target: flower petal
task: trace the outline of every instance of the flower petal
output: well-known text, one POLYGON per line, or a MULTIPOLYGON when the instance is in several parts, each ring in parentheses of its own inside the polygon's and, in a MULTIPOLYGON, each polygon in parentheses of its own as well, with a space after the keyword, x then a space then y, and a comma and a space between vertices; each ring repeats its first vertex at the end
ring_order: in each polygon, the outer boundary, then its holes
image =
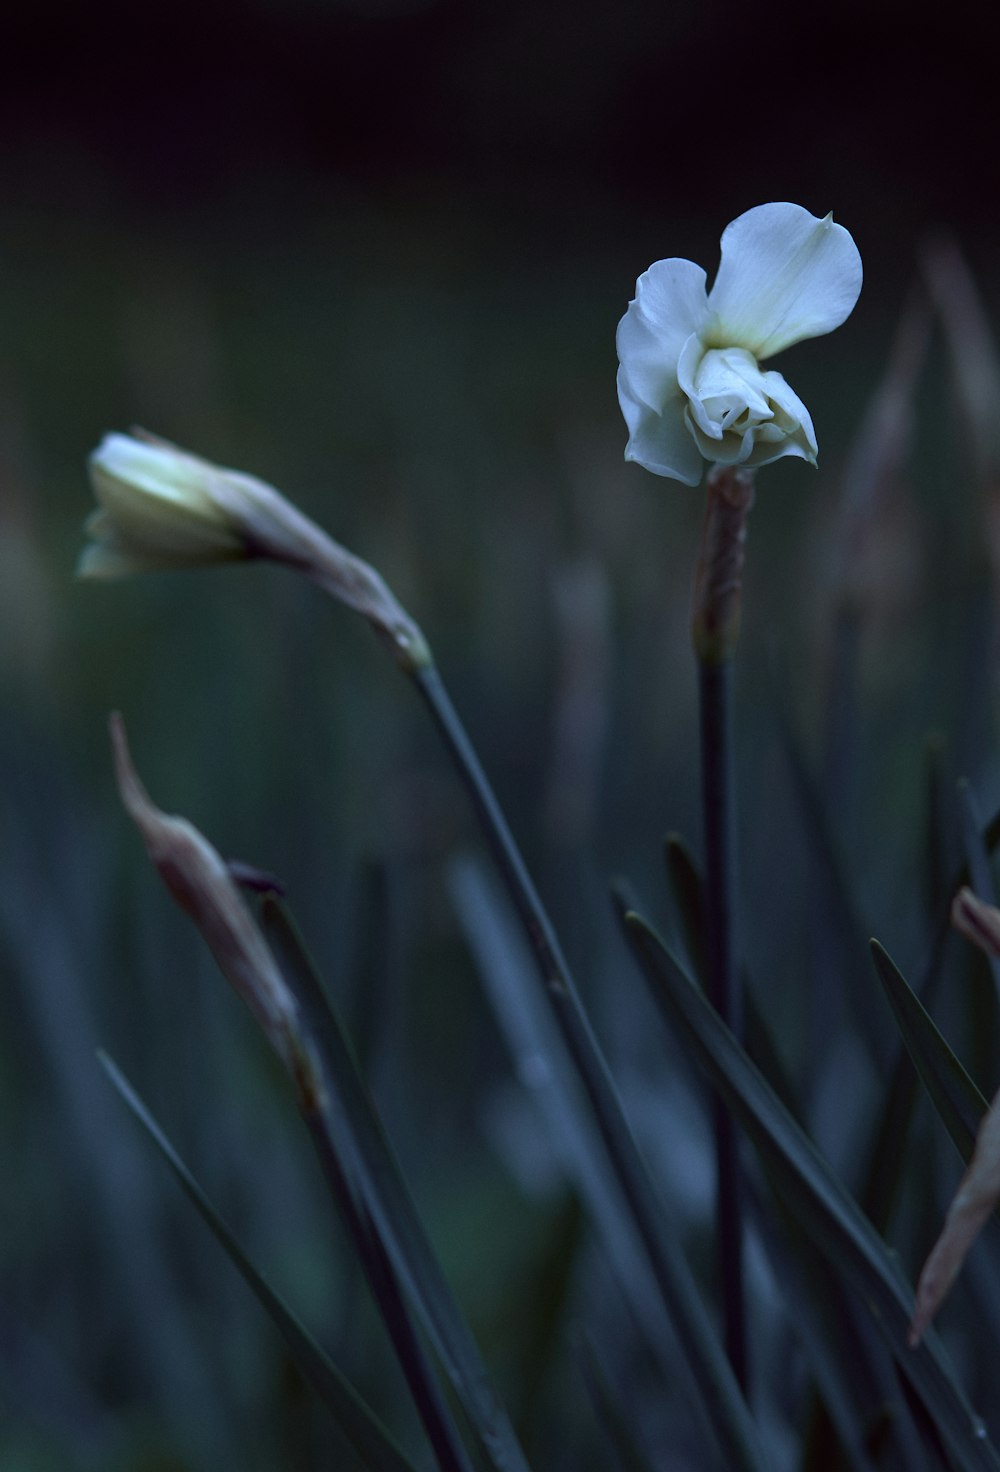
MULTIPOLYGON (((806 406, 780 373, 770 370, 762 375, 765 391, 775 413, 775 426, 784 433, 793 434, 803 447, 801 454, 815 464, 818 449, 813 422, 806 406)), ((787 452, 797 454, 798 449, 787 452)))
POLYGON ((139 573, 158 569, 159 564, 151 564, 149 560, 124 551, 114 543, 94 543, 85 547, 78 560, 75 572, 77 578, 92 580, 113 580, 139 573))
POLYGON ((794 434, 771 443, 758 436, 751 447, 750 452, 742 463, 749 468, 756 468, 773 463, 781 458, 801 458, 811 465, 816 466, 816 456, 805 441, 803 433, 800 429, 794 434))
POLYGON ((677 355, 671 344, 665 346, 657 331, 638 310, 637 303, 633 302, 618 324, 616 341, 619 361, 627 375, 631 390, 645 405, 658 412, 667 398, 677 393, 677 355))
POLYGON ((629 438, 625 452, 625 459, 639 464, 652 473, 677 480, 692 486, 700 483, 703 467, 703 459, 686 425, 684 415, 684 400, 679 396, 668 398, 659 414, 647 406, 633 392, 624 366, 618 373, 618 395, 629 432, 629 438))
POLYGON ((752 356, 743 348, 713 349, 702 353, 693 374, 690 370, 690 339, 681 356, 680 385, 688 398, 693 417, 705 434, 716 440, 739 420, 753 426, 773 417, 765 389, 765 377, 752 356))
POLYGON ((820 220, 798 205, 776 202, 751 209, 731 223, 722 236, 722 261, 707 302, 715 317, 706 340, 710 346, 742 346, 759 358, 770 356, 803 339, 823 335, 840 325, 852 311, 861 290, 863 265, 851 235, 828 216, 820 220))
POLYGON ((659 410, 665 398, 676 386, 676 365, 682 346, 691 334, 704 326, 709 316, 704 271, 690 261, 674 258, 655 262, 636 282, 636 296, 618 325, 617 344, 619 360, 627 371, 633 392, 652 408, 659 410))
POLYGON ((666 345, 669 340, 676 356, 687 337, 704 325, 709 313, 705 271, 694 263, 683 258, 670 258, 655 262, 637 279, 635 304, 666 345))
POLYGON ((171 488, 163 494, 128 485, 107 476, 99 478, 93 473, 92 478, 98 500, 121 542, 136 552, 158 556, 176 557, 183 561, 210 561, 245 555, 244 544, 238 532, 217 515, 213 518, 207 516, 198 503, 186 501, 171 488))
POLYGON ((207 478, 216 473, 215 467, 170 445, 112 432, 105 435, 100 445, 88 458, 88 468, 98 500, 102 502, 105 488, 114 496, 116 486, 168 502, 182 503, 209 519, 217 517, 206 484, 207 478))

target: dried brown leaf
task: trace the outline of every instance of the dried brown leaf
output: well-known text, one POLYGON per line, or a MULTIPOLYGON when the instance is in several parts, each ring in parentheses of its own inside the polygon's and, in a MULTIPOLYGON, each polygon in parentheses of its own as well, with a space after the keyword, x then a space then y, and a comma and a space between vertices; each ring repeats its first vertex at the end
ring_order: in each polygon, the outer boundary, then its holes
POLYGON ((171 895, 193 920, 227 980, 249 1006, 268 1039, 310 1100, 316 1087, 309 1061, 309 1051, 300 1034, 297 1005, 271 952, 241 896, 229 866, 194 826, 185 819, 165 814, 153 804, 132 763, 123 718, 116 711, 110 721, 116 775, 122 802, 138 829, 151 858, 171 895))
POLYGON ((924 1266, 918 1283, 915 1312, 910 1326, 908 1340, 911 1347, 916 1347, 930 1322, 946 1296, 979 1232, 1000 1201, 1000 1092, 981 1122, 972 1158, 949 1208, 943 1229, 924 1266))

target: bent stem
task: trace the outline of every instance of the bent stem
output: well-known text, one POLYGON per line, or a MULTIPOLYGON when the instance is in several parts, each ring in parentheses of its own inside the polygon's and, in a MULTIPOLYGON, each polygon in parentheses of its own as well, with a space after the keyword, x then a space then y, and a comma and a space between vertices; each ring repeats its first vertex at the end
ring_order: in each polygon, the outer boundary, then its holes
MULTIPOLYGON (((701 769, 706 881, 705 888, 706 958, 709 997, 727 1026, 741 1042, 744 1030, 737 918, 736 818, 732 707, 734 653, 738 641, 747 517, 753 502, 752 472, 715 466, 708 479, 706 511, 696 578, 693 635, 699 674, 701 769)), ((743 1275, 743 1196, 735 1121, 718 1095, 712 1103, 717 1172, 716 1241, 726 1349, 738 1382, 745 1390, 749 1376, 743 1275)))
MULTIPOLYGON (((610 1070, 590 1025, 553 928, 482 767, 434 664, 429 662, 409 672, 468 791, 488 843, 531 945, 546 995, 587 1096, 609 1160, 634 1221, 669 1316, 691 1359, 707 1367, 715 1403, 705 1406, 733 1466, 762 1466, 759 1440, 735 1374, 713 1373, 716 1358, 711 1327, 684 1261, 663 1226, 663 1211, 626 1118, 610 1070)), ((726 1371, 725 1360, 718 1360, 718 1371, 726 1371)))

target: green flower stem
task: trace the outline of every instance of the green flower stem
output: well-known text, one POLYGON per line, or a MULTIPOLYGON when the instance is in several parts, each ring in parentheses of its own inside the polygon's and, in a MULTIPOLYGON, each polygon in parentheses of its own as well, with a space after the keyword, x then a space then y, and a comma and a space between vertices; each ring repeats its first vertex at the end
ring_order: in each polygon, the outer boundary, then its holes
MULTIPOLYGON (((753 502, 753 471, 715 465, 707 480, 706 508, 696 576, 692 631, 699 672, 701 775, 705 853, 706 972, 710 1000, 739 1042, 744 1034, 737 919, 736 815, 732 715, 733 668, 741 621, 742 579, 748 518, 753 502)), ((726 1346, 737 1380, 744 1389, 749 1381, 743 1276, 743 1206, 738 1144, 734 1121, 718 1095, 712 1103, 717 1167, 716 1238, 726 1346)))
MULTIPOLYGON (((706 970, 710 1000, 736 1037, 742 1041, 744 1032, 742 987, 740 983, 736 915, 737 869, 735 846, 735 803, 732 730, 732 659, 717 662, 700 659, 699 664, 700 721, 706 881, 705 888, 706 970)), ((724 1101, 718 1095, 712 1100, 717 1172, 716 1220, 718 1263, 727 1352, 738 1382, 746 1388, 748 1371, 743 1278, 743 1196, 735 1122, 724 1101)))
POLYGON ((737 1382, 720 1358, 718 1374, 714 1369, 717 1358, 712 1329, 686 1265, 664 1226, 664 1213, 626 1119, 610 1070, 594 1035, 550 921, 475 752, 433 663, 412 668, 411 674, 471 798, 486 837, 533 949, 544 991, 585 1090, 613 1170, 631 1212, 668 1313, 688 1356, 707 1366, 715 1401, 706 1407, 731 1466, 763 1468, 766 1464, 757 1432, 737 1382))
POLYGON ((332 1193, 347 1222, 366 1275, 441 1472, 473 1472, 473 1466, 457 1432, 440 1387, 405 1304, 400 1285, 385 1248, 362 1203, 355 1199, 355 1194, 344 1173, 334 1135, 320 1107, 302 1109, 332 1193))

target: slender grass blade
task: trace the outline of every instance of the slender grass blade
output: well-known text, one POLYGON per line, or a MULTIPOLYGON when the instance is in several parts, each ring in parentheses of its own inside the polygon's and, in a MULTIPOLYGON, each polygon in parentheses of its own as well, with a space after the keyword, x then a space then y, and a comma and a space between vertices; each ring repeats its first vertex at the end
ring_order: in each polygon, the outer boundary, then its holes
POLYGON ((894 1258, 844 1187, 670 952, 642 919, 633 913, 626 917, 626 931, 664 1012, 743 1125, 800 1222, 835 1269, 862 1296, 903 1371, 947 1443, 956 1465, 970 1472, 999 1472, 1000 1458, 954 1377, 939 1342, 931 1334, 916 1351, 906 1345, 914 1301, 913 1292, 894 1258))
POLYGON ((326 1115, 350 1178, 407 1294, 416 1308, 481 1448, 497 1472, 529 1472, 507 1413, 492 1385, 485 1366, 425 1232, 339 1018, 326 995, 313 964, 285 907, 275 897, 265 896, 260 907, 262 928, 278 963, 303 1012, 305 1022, 322 1058, 326 1083, 332 1094, 326 1115))
POLYGON ((332 1413, 345 1440, 370 1472, 415 1472, 414 1466, 360 1395, 249 1259, 232 1232, 215 1210, 162 1131, 152 1114, 109 1055, 98 1053, 99 1060, 114 1088, 163 1156, 183 1190, 279 1330, 304 1378, 309 1382, 332 1413))
POLYGON ((914 1065, 941 1119, 965 1162, 971 1157, 979 1124, 988 1107, 988 1103, 959 1060, 914 992, 879 942, 872 940, 871 950, 876 970, 914 1065))

